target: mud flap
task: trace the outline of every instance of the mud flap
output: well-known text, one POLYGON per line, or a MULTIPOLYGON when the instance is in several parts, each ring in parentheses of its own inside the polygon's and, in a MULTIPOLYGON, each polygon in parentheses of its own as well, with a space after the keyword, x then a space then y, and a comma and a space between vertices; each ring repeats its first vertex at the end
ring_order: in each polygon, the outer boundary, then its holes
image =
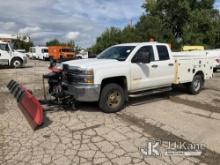
POLYGON ((16 99, 19 107, 22 112, 29 123, 33 129, 34 130, 35 130, 44 123, 44 111, 38 99, 32 95, 32 92, 26 88, 21 84, 20 84, 13 80, 12 80, 8 83, 7 88, 8 88, 10 92, 16 99))

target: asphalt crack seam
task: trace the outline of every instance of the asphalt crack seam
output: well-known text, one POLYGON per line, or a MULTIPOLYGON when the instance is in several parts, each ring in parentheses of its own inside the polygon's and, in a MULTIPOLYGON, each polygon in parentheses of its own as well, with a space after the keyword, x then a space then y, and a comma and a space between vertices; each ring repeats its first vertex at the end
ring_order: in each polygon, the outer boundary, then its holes
MULTIPOLYGON (((124 121, 131 124, 143 129, 143 131, 150 135, 156 139, 159 139, 163 141, 169 141, 182 142, 193 143, 191 142, 175 135, 170 132, 164 130, 159 127, 156 126, 149 123, 146 123, 144 119, 138 118, 130 114, 125 113, 117 113, 117 116, 123 120, 124 121)), ((200 157, 193 157, 197 159, 198 159, 200 163, 205 163, 211 165, 213 165, 220 164, 220 154, 207 148, 205 148, 205 149, 200 157)))

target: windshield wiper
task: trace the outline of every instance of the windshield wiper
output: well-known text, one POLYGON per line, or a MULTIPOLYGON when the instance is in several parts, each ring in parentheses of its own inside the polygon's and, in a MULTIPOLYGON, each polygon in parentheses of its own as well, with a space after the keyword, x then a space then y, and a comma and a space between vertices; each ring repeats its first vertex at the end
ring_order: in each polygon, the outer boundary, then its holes
POLYGON ((125 58, 116 58, 118 59, 114 59, 120 61, 125 61, 125 58))

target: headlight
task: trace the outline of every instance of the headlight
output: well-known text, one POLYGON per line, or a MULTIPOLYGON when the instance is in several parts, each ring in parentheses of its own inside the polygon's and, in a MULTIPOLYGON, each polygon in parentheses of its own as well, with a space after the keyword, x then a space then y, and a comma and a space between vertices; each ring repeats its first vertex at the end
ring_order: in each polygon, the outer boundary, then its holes
POLYGON ((87 84, 93 84, 94 82, 94 77, 92 76, 82 76, 80 79, 79 83, 83 83, 84 85, 84 83, 87 84))
POLYGON ((90 70, 83 70, 79 71, 82 72, 79 74, 84 75, 93 76, 94 74, 94 73, 93 69, 88 69, 90 70))
POLYGON ((93 84, 94 82, 94 73, 93 69, 88 69, 90 70, 81 70, 81 74, 79 74, 80 79, 81 81, 79 83, 93 84))
POLYGON ((93 84, 94 82, 94 71, 91 69, 85 70, 87 69, 69 69, 65 70, 65 68, 63 74, 64 79, 65 79, 71 83, 82 84, 93 84))

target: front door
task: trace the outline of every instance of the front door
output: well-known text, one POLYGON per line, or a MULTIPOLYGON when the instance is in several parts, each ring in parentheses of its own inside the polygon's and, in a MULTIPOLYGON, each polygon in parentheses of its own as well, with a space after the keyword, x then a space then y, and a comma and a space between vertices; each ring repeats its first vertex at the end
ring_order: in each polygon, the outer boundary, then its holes
POLYGON ((134 92, 138 91, 143 90, 151 89, 153 86, 157 86, 158 82, 155 80, 158 78, 158 74, 160 74, 158 70, 158 61, 156 61, 155 57, 155 53, 153 47, 151 46, 143 46, 143 47, 139 49, 133 58, 133 59, 137 57, 137 56, 141 56, 142 53, 145 53, 149 55, 150 57, 150 62, 146 64, 142 63, 135 63, 131 62, 131 91, 134 92))

